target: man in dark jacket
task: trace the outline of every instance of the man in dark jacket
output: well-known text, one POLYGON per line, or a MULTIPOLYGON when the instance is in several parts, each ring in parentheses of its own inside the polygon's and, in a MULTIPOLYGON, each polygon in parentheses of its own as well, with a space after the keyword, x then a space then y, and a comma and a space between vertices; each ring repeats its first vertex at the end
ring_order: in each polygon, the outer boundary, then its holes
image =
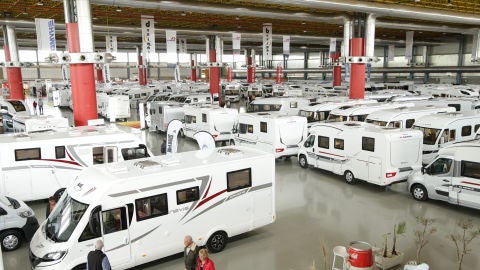
POLYGON ((199 248, 193 241, 191 236, 187 235, 184 239, 184 243, 185 247, 184 250, 185 270, 196 270, 199 248))
POLYGON ((102 252, 103 247, 104 245, 102 240, 98 240, 95 246, 95 250, 90 252, 89 253, 87 257, 87 270, 111 270, 111 267, 108 259, 105 253, 102 252))

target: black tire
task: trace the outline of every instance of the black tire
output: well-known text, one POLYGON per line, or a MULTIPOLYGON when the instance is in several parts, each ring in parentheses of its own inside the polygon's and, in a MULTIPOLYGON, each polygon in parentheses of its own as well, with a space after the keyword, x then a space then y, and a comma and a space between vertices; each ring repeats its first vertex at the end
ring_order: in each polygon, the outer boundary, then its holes
POLYGON ((23 237, 21 233, 17 231, 13 230, 9 230, 2 232, 0 235, 1 247, 3 251, 12 251, 17 249, 21 246, 23 241, 23 237))
POLYGON ((210 252, 214 253, 221 252, 226 246, 228 241, 228 237, 226 233, 222 231, 218 231, 213 234, 210 237, 207 242, 207 247, 210 252))
POLYGON ((417 184, 413 185, 410 191, 414 199, 418 201, 424 201, 428 200, 428 192, 424 186, 420 184, 417 184))
POLYGON ((65 188, 61 188, 55 192, 53 196, 55 199, 57 203, 65 191, 67 189, 65 188))
POLYGON ((79 265, 73 268, 72 270, 86 270, 87 268, 86 264, 82 264, 80 265, 79 265))
POLYGON ((234 140, 230 140, 229 145, 234 146, 235 145, 235 141, 234 140))
POLYGON ((305 155, 300 155, 298 160, 300 167, 304 168, 308 168, 309 166, 307 159, 305 155))
POLYGON ((357 179, 355 178, 353 173, 351 171, 347 170, 344 174, 344 178, 347 184, 351 184, 352 185, 357 183, 357 179))

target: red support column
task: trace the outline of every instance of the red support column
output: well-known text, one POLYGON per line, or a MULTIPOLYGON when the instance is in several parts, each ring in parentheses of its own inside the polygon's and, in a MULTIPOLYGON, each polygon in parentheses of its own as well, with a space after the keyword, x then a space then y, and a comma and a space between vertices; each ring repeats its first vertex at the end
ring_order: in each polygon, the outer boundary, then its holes
MULTIPOLYGON (((341 76, 342 70, 341 66, 337 65, 336 64, 333 68, 333 87, 337 86, 341 86, 342 81, 342 77, 341 76)), ((333 62, 338 64, 338 60, 340 56, 340 54, 341 53, 338 52, 330 54, 331 59, 332 57, 333 62)))
POLYGON ((100 83, 104 83, 103 71, 100 65, 97 65, 96 70, 97 78, 97 82, 100 83))
POLYGON ((138 72, 139 76, 139 84, 142 85, 146 85, 146 70, 143 66, 143 58, 139 49, 138 51, 138 62, 139 68, 138 72))
MULTIPOLYGON (((210 89, 210 93, 214 96, 219 96, 220 92, 219 90, 220 86, 220 77, 219 68, 217 67, 210 67, 209 77, 210 89)), ((216 50, 209 49, 209 58, 211 63, 217 62, 216 61, 216 50)))
POLYGON ((282 69, 281 64, 279 64, 277 65, 276 74, 276 84, 280 84, 282 81, 282 69))
POLYGON ((255 70, 252 64, 252 58, 251 56, 247 56, 247 82, 250 83, 254 83, 255 81, 255 70))
POLYGON ((197 71, 195 67, 195 61, 193 58, 191 61, 191 80, 194 82, 198 81, 197 80, 197 71))
MULTIPOLYGON (((72 89, 72 97, 74 120, 76 126, 83 126, 88 124, 88 120, 96 119, 98 118, 95 86, 94 65, 90 63, 85 64, 70 64, 70 73, 72 89)), ((80 52, 80 45, 78 23, 66 23, 66 29, 68 49, 70 53, 76 53, 80 52)))
MULTIPOLYGON (((350 89, 350 99, 364 99, 365 83, 365 77, 366 67, 364 63, 352 63, 351 66, 350 89)), ((351 51, 350 56, 365 56, 364 38, 351 38, 351 44, 350 49, 351 51)))
POLYGON ((232 67, 228 67, 228 73, 227 80, 229 83, 232 82, 232 67))

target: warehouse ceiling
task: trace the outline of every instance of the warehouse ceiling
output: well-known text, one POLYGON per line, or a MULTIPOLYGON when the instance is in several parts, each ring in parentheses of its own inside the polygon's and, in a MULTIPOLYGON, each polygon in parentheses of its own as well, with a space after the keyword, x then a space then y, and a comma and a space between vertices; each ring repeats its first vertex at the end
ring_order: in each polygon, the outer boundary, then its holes
MULTIPOLYGON (((169 1, 147 0, 138 1, 132 0, 91 0, 92 23, 101 27, 102 31, 94 30, 95 41, 104 41, 105 34, 110 33, 118 36, 119 48, 122 42, 129 45, 141 42, 140 31, 140 15, 155 15, 155 29, 177 29, 178 34, 188 38, 188 44, 203 44, 204 36, 214 32, 224 32, 226 48, 230 42, 229 32, 234 31, 245 33, 261 33, 263 23, 268 22, 273 24, 273 33, 279 35, 292 35, 292 48, 316 48, 327 45, 329 37, 343 38, 343 22, 339 19, 346 15, 352 18, 364 17, 365 13, 355 13, 352 8, 318 8, 322 4, 317 5, 315 0, 310 1, 294 0, 289 1, 227 0, 185 0, 169 1), (313 3, 309 7, 304 3, 313 3), (125 31, 118 31, 123 27, 125 31)), ((376 36, 378 42, 388 43, 393 42, 401 43, 405 38, 405 31, 416 29, 415 41, 436 43, 455 38, 464 30, 467 31, 479 25, 460 23, 431 21, 401 17, 387 12, 377 18, 384 24, 377 23, 376 36), (414 25, 424 26, 425 30, 414 25)), ((480 20, 480 0, 366 0, 360 1, 346 0, 337 2, 353 5, 372 5, 389 9, 404 8, 430 12, 447 13, 456 15, 475 16, 480 20)), ((33 22, 35 18, 51 18, 62 24, 64 20, 63 1, 53 0, 0 0, 0 9, 3 21, 28 21, 33 22)), ((35 40, 34 26, 26 27, 17 27, 17 38, 21 40, 35 40)), ((242 47, 253 47, 261 45, 261 35, 250 38, 242 38, 242 47)), ((65 40, 64 31, 57 31, 57 40, 65 40)), ((278 37, 273 43, 280 49, 278 37)), ((162 43, 162 35, 158 34, 157 39, 162 43)))

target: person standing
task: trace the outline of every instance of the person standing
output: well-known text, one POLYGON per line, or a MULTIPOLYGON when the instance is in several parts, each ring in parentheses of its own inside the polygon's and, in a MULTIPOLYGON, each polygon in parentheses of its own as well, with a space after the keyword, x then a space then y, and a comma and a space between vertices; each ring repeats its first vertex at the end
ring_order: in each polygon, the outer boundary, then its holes
POLYGON ((49 215, 53 210, 56 204, 56 200, 52 195, 48 200, 48 204, 46 210, 46 217, 47 219, 49 215))
POLYGON ((33 103, 34 115, 38 114, 37 113, 37 109, 36 111, 37 105, 37 103, 35 99, 33 103))
POLYGON ((197 266, 196 270, 215 270, 215 266, 213 261, 209 258, 207 249, 202 249, 200 250, 199 251, 199 256, 197 262, 197 266))
POLYGON ((43 115, 43 104, 44 106, 42 98, 40 98, 38 103, 39 111, 40 115, 43 115))
POLYGON ((185 247, 184 250, 184 254, 185 270, 195 270, 197 267, 197 262, 198 258, 199 250, 198 246, 194 243, 191 236, 187 235, 184 239, 184 243, 185 247))
POLYGON ((97 240, 95 247, 95 250, 90 252, 89 253, 87 257, 87 265, 86 269, 89 270, 111 270, 111 267, 108 258, 104 252, 102 250, 104 245, 102 240, 97 240))
POLYGON ((161 146, 161 154, 166 154, 166 139, 164 138, 162 143, 161 146))

